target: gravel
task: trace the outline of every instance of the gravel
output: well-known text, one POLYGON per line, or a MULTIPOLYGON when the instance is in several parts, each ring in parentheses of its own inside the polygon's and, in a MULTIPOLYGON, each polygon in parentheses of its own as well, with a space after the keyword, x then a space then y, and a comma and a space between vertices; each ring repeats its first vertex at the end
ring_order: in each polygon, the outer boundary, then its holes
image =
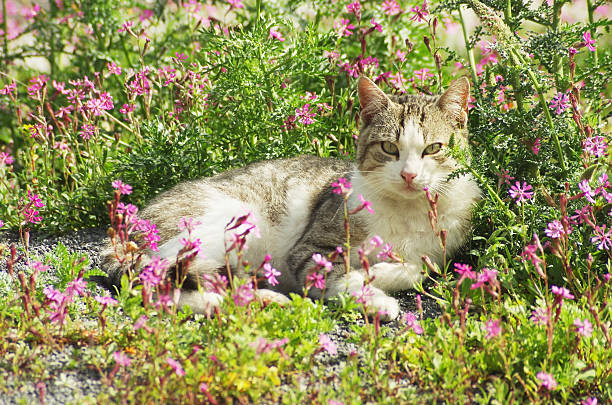
MULTIPOLYGON (((49 404, 88 403, 96 403, 96 396, 105 389, 96 370, 87 366, 83 359, 87 354, 87 347, 66 346, 44 351, 36 361, 45 366, 43 375, 34 380, 22 381, 23 376, 10 373, 2 376, 3 380, 0 384, 3 388, 0 393, 0 405, 43 403, 49 404)), ((34 235, 30 238, 29 249, 31 256, 42 258, 51 253, 60 242, 70 251, 85 254, 91 259, 88 267, 98 267, 100 262, 98 253, 105 235, 104 229, 86 229, 68 235, 47 237, 34 235)), ((324 353, 317 355, 317 367, 325 370, 330 376, 337 375, 352 352, 359 354, 361 348, 346 339, 351 335, 349 322, 341 322, 328 334, 338 347, 338 354, 334 356, 324 353)), ((416 312, 416 291, 405 291, 395 296, 400 303, 403 312, 409 311, 416 312)), ((439 316, 441 312, 435 301, 426 297, 421 297, 424 316, 428 318, 439 316)), ((0 232, 0 246, 19 242, 18 235, 6 232, 0 232)), ((0 264, 0 286, 7 276, 6 264, 3 260, 0 264)), ((392 332, 399 330, 401 321, 397 320, 389 324, 392 332)), ((82 318, 73 321, 87 324, 96 320, 82 318)), ((12 350, 1 361, 10 363, 12 350)), ((24 345, 26 342, 10 342, 14 345, 24 345)), ((17 271, 24 264, 20 264, 15 267, 17 271)))

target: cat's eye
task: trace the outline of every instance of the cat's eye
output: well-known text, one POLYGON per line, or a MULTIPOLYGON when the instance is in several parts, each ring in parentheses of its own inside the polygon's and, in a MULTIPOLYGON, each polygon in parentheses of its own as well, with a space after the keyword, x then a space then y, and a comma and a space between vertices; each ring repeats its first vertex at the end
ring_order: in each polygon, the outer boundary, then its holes
POLYGON ((422 156, 431 155, 438 153, 441 149, 442 145, 442 143, 437 142, 439 143, 434 143, 429 145, 423 150, 422 155, 422 156))
POLYGON ((396 156, 396 157, 399 156, 399 152, 398 147, 393 143, 388 141, 384 141, 382 142, 381 143, 381 148, 385 153, 396 156))

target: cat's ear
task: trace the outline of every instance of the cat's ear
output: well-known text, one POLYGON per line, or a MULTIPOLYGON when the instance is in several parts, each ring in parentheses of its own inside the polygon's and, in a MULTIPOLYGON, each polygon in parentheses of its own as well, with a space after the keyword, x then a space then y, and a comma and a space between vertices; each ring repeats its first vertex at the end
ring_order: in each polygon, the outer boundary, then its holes
POLYGON ((467 78, 463 77, 453 82, 439 99, 438 104, 440 109, 449 113, 452 117, 456 119, 458 124, 462 127, 466 126, 468 115, 468 103, 470 91, 470 84, 467 78))
POLYGON ((366 126, 374 116, 380 113, 388 108, 391 101, 383 91, 371 80, 364 76, 360 76, 358 83, 358 90, 361 109, 361 119, 366 126))

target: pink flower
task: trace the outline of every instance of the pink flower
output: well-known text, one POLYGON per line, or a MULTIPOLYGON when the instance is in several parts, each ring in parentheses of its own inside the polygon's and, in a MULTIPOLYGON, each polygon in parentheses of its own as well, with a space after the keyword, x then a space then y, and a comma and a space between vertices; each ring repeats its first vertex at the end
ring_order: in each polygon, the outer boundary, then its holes
POLYGON ((517 205, 532 198, 534 193, 528 190, 532 190, 532 186, 525 182, 522 183, 522 186, 518 181, 510 188, 509 193, 514 200, 515 198, 517 205))
POLYGON ((560 300, 565 299, 574 299, 574 297, 570 292, 569 290, 563 287, 559 287, 554 285, 551 288, 552 293, 560 300))
POLYGON ((550 103, 550 107, 555 109, 555 114, 559 115, 560 114, 564 112, 569 106, 569 95, 566 93, 564 93, 559 92, 551 99, 550 103))
POLYGON ((335 343, 331 340, 327 334, 323 333, 322 332, 319 336, 319 343, 322 349, 326 351, 331 355, 336 355, 337 353, 337 347, 335 343))
POLYGON ((126 195, 132 193, 132 186, 124 183, 119 179, 112 182, 112 187, 118 190, 120 194, 126 195))
POLYGON ((245 306, 249 304, 255 298, 253 290, 253 285, 250 281, 249 283, 241 285, 236 288, 234 293, 232 297, 235 305, 240 306, 245 306))
POLYGON ((301 108, 296 108, 295 112, 296 114, 295 115, 299 122, 303 124, 304 125, 309 125, 315 122, 316 121, 312 118, 316 116, 316 113, 310 112, 310 104, 306 104, 301 108))
POLYGON ((396 89, 400 89, 404 87, 406 80, 401 72, 399 72, 394 75, 389 75, 389 80, 390 84, 394 86, 396 89))
POLYGON ((359 291, 355 291, 350 294, 356 298, 356 302, 365 306, 369 306, 374 295, 374 292, 369 285, 363 285, 359 291))
POLYGON ((461 275, 461 278, 468 278, 473 280, 476 279, 476 275, 477 274, 472 271, 472 266, 466 264, 458 263, 454 263, 455 271, 456 272, 461 275))
POLYGON ((594 233, 596 234, 591 239, 591 243, 596 244, 598 249, 600 250, 604 249, 609 251, 612 246, 612 228, 606 232, 606 223, 601 226, 595 226, 594 233))
POLYGON ((80 277, 78 277, 68 283, 67 287, 65 292, 67 296, 72 296, 76 293, 78 295, 84 295, 87 283, 80 277))
POLYGON ((346 6, 348 12, 354 14, 357 19, 361 19, 361 7, 362 7, 359 1, 358 1, 351 3, 346 6))
POLYGON ((510 185, 511 184, 510 181, 515 179, 514 178, 514 177, 509 175, 509 170, 505 169, 501 169, 500 171, 496 173, 500 180, 506 184, 510 185))
POLYGON ((583 142, 583 150, 591 155, 597 157, 601 157, 606 155, 607 143, 603 136, 596 136, 594 137, 590 137, 586 138, 583 142))
POLYGON ((117 351, 113 353, 113 357, 118 366, 130 367, 132 361, 129 356, 128 356, 122 352, 118 351, 117 351))
POLYGON ((370 22, 376 31, 383 33, 382 32, 382 26, 378 23, 376 22, 374 18, 372 18, 370 22))
MULTIPOLYGON (((547 224, 547 229, 545 229, 545 232, 547 236, 553 239, 557 239, 561 238, 561 236, 565 234, 565 229, 564 231, 563 225, 559 220, 555 220, 547 224)), ((568 228, 568 232, 569 234, 569 230, 568 228)))
POLYGON ((120 75, 122 71, 121 67, 119 66, 114 62, 108 62, 107 65, 107 67, 109 71, 109 73, 117 75, 120 75))
POLYGON ((485 329, 487 333, 485 336, 486 339, 491 339, 500 335, 501 331, 500 320, 496 320, 490 319, 485 323, 485 329))
POLYGON ((135 107, 135 105, 133 104, 123 104, 123 106, 118 110, 123 114, 127 114, 134 111, 135 107))
POLYGON ((162 282, 165 277, 165 270, 169 267, 169 263, 167 259, 162 259, 158 256, 153 256, 151 260, 141 271, 139 275, 140 280, 147 289, 150 289, 158 285, 162 282))
POLYGON ((118 302, 117 300, 109 296, 96 296, 94 297, 96 301, 105 306, 109 305, 113 306, 117 304, 118 302))
POLYGON ((554 378, 552 374, 544 373, 546 372, 540 371, 536 376, 541 382, 542 387, 543 387, 550 391, 554 390, 557 386, 558 384, 554 378))
POLYGON ((576 318, 573 323, 573 324, 576 328, 576 332, 585 337, 590 337, 592 334, 593 330, 593 326, 590 321, 586 318, 583 322, 578 318, 576 318))
POLYGON ((423 329, 418 322, 417 318, 415 314, 411 312, 407 312, 404 316, 404 322, 406 323, 407 327, 412 329, 415 333, 419 335, 423 334, 424 330, 423 329))
POLYGON ((429 72, 429 69, 427 68, 422 68, 422 69, 414 71, 415 77, 421 81, 425 81, 428 77, 429 78, 433 77, 433 74, 429 72))
POLYGON ((227 0, 227 1, 230 5, 231 6, 230 9, 238 8, 243 8, 244 6, 242 2, 242 0, 227 0))
POLYGON ((588 180, 584 178, 578 185, 579 189, 583 192, 584 196, 591 204, 595 204, 596 202, 594 198, 592 197, 596 197, 597 193, 592 190, 588 180))
POLYGON ((342 177, 343 178, 339 178, 337 182, 332 182, 333 193, 338 194, 342 194, 346 195, 350 191, 352 187, 351 183, 347 179, 342 177))
POLYGON ((478 274, 477 278, 477 282, 473 283, 471 287, 472 290, 481 287, 486 283, 490 283, 496 281, 496 277, 498 273, 496 270, 485 268, 483 268, 482 272, 478 274))
POLYGON ((536 155, 539 153, 541 146, 540 138, 536 138, 533 143, 531 147, 532 152, 536 155))
POLYGON ((27 207, 23 212, 23 213, 25 220, 31 223, 39 223, 42 219, 41 215, 40 217, 38 211, 30 207, 27 207))
POLYGON ((122 25, 123 26, 116 31, 119 33, 121 33, 126 31, 130 29, 131 26, 132 28, 133 22, 128 20, 122 25))
POLYGON ((596 51, 596 47, 593 45, 597 42, 596 41, 592 39, 589 31, 586 31, 583 35, 583 39, 585 42, 585 47, 586 45, 588 49, 593 52, 596 51))
POLYGON ((306 279, 308 283, 316 288, 323 290, 325 287, 325 280, 324 275, 318 272, 313 272, 308 275, 306 279))
POLYGON ((94 135, 96 127, 94 125, 90 124, 83 124, 81 127, 82 130, 78 133, 80 137, 81 135, 82 139, 86 140, 90 139, 91 136, 94 135))
POLYGON ((411 10, 414 14, 411 18, 412 21, 416 21, 418 22, 425 21, 425 16, 426 18, 429 14, 428 8, 427 1, 425 0, 421 8, 420 9, 417 5, 416 7, 412 7, 411 10))
POLYGON ((285 39, 282 35, 282 33, 276 30, 276 27, 271 27, 269 31, 269 38, 273 38, 278 40, 281 42, 285 41, 285 39))
POLYGON ((14 160, 12 156, 7 152, 0 152, 0 167, 1 167, 5 165, 10 165, 12 164, 14 160))
POLYGON ((16 92, 16 83, 17 82, 13 81, 12 82, 0 90, 0 95, 7 95, 11 93, 16 92))
POLYGON ((189 217, 181 217, 179 220, 178 225, 178 229, 181 231, 187 229, 190 234, 193 231, 196 226, 202 224, 202 222, 189 217))
POLYGON ((399 48, 396 52, 396 58, 402 62, 404 62, 406 59, 406 52, 402 51, 399 48))
POLYGON ((1 229, 4 225, 4 223, 1 219, 0 221, 0 227, 1 229))
POLYGON ((269 284, 273 286, 280 284, 276 278, 276 277, 280 275, 281 273, 270 265, 270 263, 265 263, 263 266, 264 271, 264 276, 269 284))
POLYGON ((43 204, 42 202, 37 194, 29 192, 31 191, 29 190, 27 191, 28 195, 28 198, 33 205, 37 208, 41 208, 45 206, 44 202, 43 204))
POLYGON ((391 16, 400 13, 401 9, 399 5, 396 1, 397 0, 386 0, 382 3, 381 7, 382 9, 385 13, 386 14, 391 16))
POLYGON ((175 372, 177 376, 181 377, 186 375, 184 374, 186 374, 182 367, 182 366, 179 362, 175 360, 170 357, 166 357, 166 361, 175 372))
POLYGON ((549 317, 546 309, 542 308, 535 308, 537 309, 533 310, 530 319, 532 321, 537 325, 541 325, 545 326, 547 323, 549 319, 549 317))
POLYGON ((350 23, 350 20, 341 18, 341 19, 335 22, 334 25, 335 29, 343 36, 347 37, 352 35, 353 34, 352 29, 356 29, 354 25, 350 23))
POLYGON ((373 204, 369 201, 366 201, 362 195, 363 194, 359 194, 358 197, 362 204, 361 207, 361 209, 366 209, 369 213, 373 214, 374 212, 374 211, 371 206, 373 204))

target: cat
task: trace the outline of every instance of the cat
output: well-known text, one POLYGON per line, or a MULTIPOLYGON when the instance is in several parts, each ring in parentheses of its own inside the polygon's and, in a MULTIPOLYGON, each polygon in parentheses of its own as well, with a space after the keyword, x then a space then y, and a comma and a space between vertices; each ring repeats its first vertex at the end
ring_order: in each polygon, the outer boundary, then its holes
MULTIPOLYGON (((342 292, 359 294, 368 275, 358 265, 357 247, 376 235, 392 245, 394 252, 403 259, 403 263, 380 261, 374 253, 369 256, 369 276, 375 276, 369 287, 368 306, 373 313, 379 312, 384 320, 394 320, 400 313, 398 302, 386 293, 412 288, 423 279, 421 257, 427 254, 434 262, 442 264, 443 254, 439 240, 432 229, 428 213, 429 205, 423 188, 440 197, 437 206, 439 227, 447 231, 446 252, 449 256, 465 243, 470 231, 471 209, 482 193, 475 181, 468 175, 449 177, 459 166, 445 151, 452 137, 455 143, 467 145, 467 107, 470 85, 466 78, 457 79, 441 96, 411 95, 387 95, 371 80, 362 76, 358 81, 361 123, 355 162, 310 156, 258 162, 208 178, 182 183, 156 197, 140 216, 156 224, 161 238, 157 255, 174 261, 187 231, 179 232, 177 225, 180 218, 189 217, 200 222, 192 232, 192 239, 200 238, 203 255, 190 264, 178 305, 189 305, 194 313, 209 313, 211 308, 220 304, 222 297, 214 292, 198 290, 202 274, 223 273, 225 268, 225 227, 230 220, 251 212, 256 219, 261 238, 249 233, 244 259, 257 266, 269 253, 273 267, 281 273, 276 286, 261 285, 257 292, 258 298, 287 303, 289 293, 302 293, 309 273, 314 267, 313 254, 327 255, 346 241, 343 195, 333 192, 332 183, 343 177, 353 185, 348 200, 349 210, 361 206, 360 195, 372 204, 373 214, 364 209, 350 216, 351 270, 348 274, 340 256, 327 275, 324 298, 332 297, 342 292)), ((103 254, 104 267, 108 269, 110 282, 117 284, 122 272, 111 246, 103 254)), ((313 298, 321 298, 322 289, 311 287, 308 294, 313 298)), ((232 272, 236 271, 237 260, 234 254, 230 259, 232 272)))

